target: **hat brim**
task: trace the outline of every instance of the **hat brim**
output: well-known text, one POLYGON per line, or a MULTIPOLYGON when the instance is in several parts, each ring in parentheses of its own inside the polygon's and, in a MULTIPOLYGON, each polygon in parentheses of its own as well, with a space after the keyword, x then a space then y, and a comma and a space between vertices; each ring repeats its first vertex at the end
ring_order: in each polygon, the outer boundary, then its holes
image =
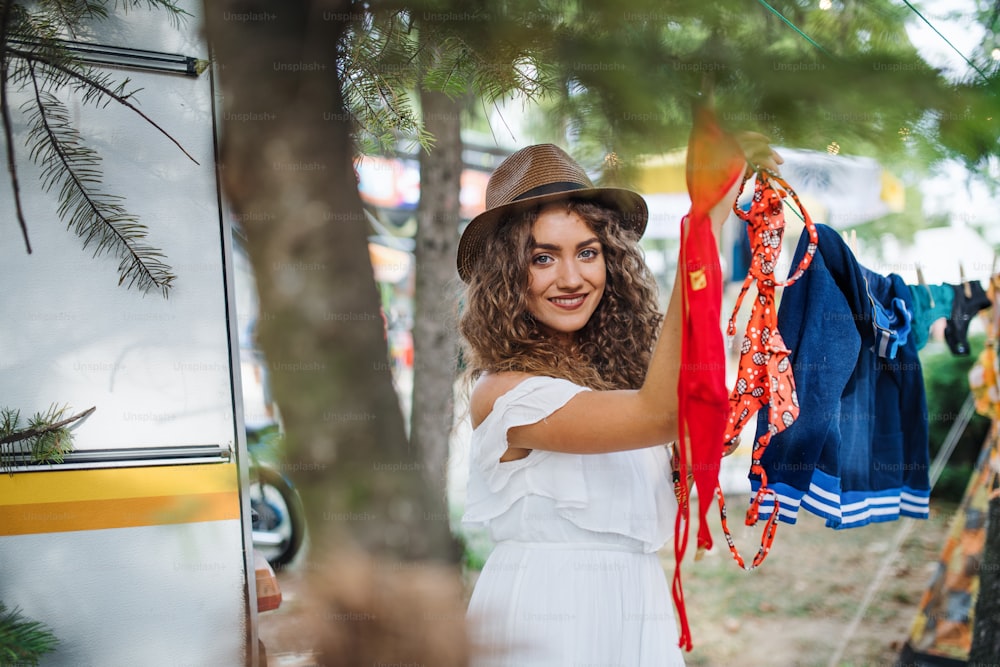
POLYGON ((459 242, 457 256, 457 267, 460 278, 465 282, 469 282, 477 260, 481 255, 490 231, 504 218, 553 202, 568 200, 581 200, 594 202, 618 211, 621 216, 623 225, 641 237, 646 229, 648 218, 648 207, 642 196, 633 191, 621 188, 586 188, 577 190, 568 190, 521 199, 484 211, 472 219, 463 232, 459 242))

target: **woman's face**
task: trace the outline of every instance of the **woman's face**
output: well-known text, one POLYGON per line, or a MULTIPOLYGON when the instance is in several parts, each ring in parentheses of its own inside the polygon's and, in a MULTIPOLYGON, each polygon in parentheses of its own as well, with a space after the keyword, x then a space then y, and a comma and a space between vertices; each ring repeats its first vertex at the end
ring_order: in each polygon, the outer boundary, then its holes
POLYGON ((531 227, 533 242, 529 264, 528 309, 537 321, 551 332, 569 337, 584 327, 600 303, 606 285, 606 268, 603 248, 596 234, 579 214, 566 210, 564 203, 544 207, 531 227))

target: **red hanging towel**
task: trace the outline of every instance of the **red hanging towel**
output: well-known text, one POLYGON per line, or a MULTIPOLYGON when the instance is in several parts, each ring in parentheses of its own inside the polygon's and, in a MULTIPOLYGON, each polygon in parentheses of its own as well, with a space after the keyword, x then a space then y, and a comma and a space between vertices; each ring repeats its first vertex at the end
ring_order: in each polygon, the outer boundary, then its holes
POLYGON ((744 172, 746 163, 743 151, 737 142, 718 126, 713 110, 708 105, 699 105, 694 112, 694 120, 687 151, 686 176, 691 207, 681 224, 681 252, 677 280, 682 280, 683 320, 681 344, 681 362, 678 387, 679 429, 676 468, 679 472, 679 505, 675 530, 675 566, 673 594, 680 625, 680 646, 691 651, 692 643, 684 604, 680 567, 687 546, 690 518, 686 479, 691 472, 699 498, 699 524, 696 543, 699 551, 711 547, 712 541, 706 518, 718 481, 728 409, 727 390, 725 383, 725 355, 721 324, 722 277, 717 242, 713 232, 709 212, 744 172))
MULTIPOLYGON (((768 420, 769 428, 753 443, 751 471, 761 476, 761 484, 747 512, 746 525, 756 525, 761 503, 767 494, 774 495, 760 460, 773 435, 789 427, 798 416, 799 408, 788 350, 778 330, 775 288, 788 286, 795 282, 809 266, 817 248, 818 237, 815 225, 792 189, 777 174, 761 169, 758 174, 749 212, 735 211, 746 223, 752 249, 752 262, 727 327, 727 335, 734 336, 736 332, 735 320, 745 295, 753 283, 757 282, 757 291, 742 343, 737 379, 729 399, 731 412, 724 438, 727 443, 737 438, 749 419, 765 406, 769 406, 768 420), (792 197, 802 213, 810 242, 795 274, 784 282, 774 282, 774 272, 780 252, 785 225, 783 197, 786 193, 779 190, 778 184, 792 197)), ((735 546, 727 523, 724 497, 720 488, 718 494, 723 530, 729 547, 737 563, 746 569, 752 569, 764 562, 773 541, 779 509, 776 496, 774 510, 765 525, 760 547, 749 568, 735 546)))

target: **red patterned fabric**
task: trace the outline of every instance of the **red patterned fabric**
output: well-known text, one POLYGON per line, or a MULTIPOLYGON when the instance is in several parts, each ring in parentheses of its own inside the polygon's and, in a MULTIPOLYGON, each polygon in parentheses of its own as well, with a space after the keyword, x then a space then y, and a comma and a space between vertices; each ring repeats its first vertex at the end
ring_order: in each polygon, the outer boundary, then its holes
POLYGON ((756 568, 766 557, 774 537, 778 507, 777 497, 767 485, 767 476, 761 464, 761 458, 773 435, 784 430, 794 422, 800 412, 789 352, 778 330, 775 288, 788 286, 796 281, 810 265, 818 243, 816 227, 794 193, 780 177, 765 170, 759 170, 750 209, 746 214, 737 208, 736 214, 746 221, 752 249, 751 264, 727 327, 727 335, 734 336, 736 332, 735 320, 743 299, 751 286, 756 282, 757 296, 753 303, 741 349, 737 379, 729 398, 730 414, 724 438, 726 444, 738 437, 749 419, 765 406, 769 406, 768 429, 753 443, 751 472, 761 477, 761 484, 747 512, 745 525, 752 526, 757 522, 761 502, 768 493, 774 497, 774 510, 765 525, 761 546, 750 567, 746 566, 735 546, 726 521, 725 502, 720 488, 719 501, 727 543, 737 563, 746 569, 756 568), (780 252, 785 225, 783 202, 786 192, 791 195, 802 212, 810 242, 795 274, 785 282, 774 282, 774 272, 780 252))
MULTIPOLYGON (((735 140, 720 129, 710 106, 696 107, 687 153, 687 188, 692 201, 690 209, 681 224, 681 254, 677 279, 682 281, 683 319, 680 372, 678 386, 679 421, 678 460, 676 464, 681 481, 692 473, 699 500, 698 550, 710 548, 712 543, 706 517, 718 480, 728 408, 725 380, 725 352, 720 324, 721 314, 722 279, 717 242, 713 232, 709 212, 744 172, 746 164, 742 149, 735 140)), ((687 547, 690 519, 690 508, 686 489, 680 496, 675 533, 675 565, 673 595, 680 625, 680 645, 688 651, 693 647, 684 604, 680 566, 687 547)))

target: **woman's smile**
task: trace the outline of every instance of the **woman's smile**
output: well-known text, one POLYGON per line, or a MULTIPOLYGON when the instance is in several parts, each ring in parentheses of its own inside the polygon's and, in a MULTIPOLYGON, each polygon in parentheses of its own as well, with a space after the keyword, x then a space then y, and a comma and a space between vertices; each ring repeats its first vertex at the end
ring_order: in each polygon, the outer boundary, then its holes
POLYGON ((552 303, 561 308, 569 310, 574 310, 583 304, 586 297, 585 293, 584 294, 576 295, 560 297, 553 297, 549 299, 552 303))
POLYGON ((585 326, 599 305, 606 285, 606 267, 603 247, 594 231, 579 214, 566 209, 565 205, 550 205, 541 211, 532 226, 533 247, 529 269, 528 309, 539 324, 553 334, 573 335, 585 326))

